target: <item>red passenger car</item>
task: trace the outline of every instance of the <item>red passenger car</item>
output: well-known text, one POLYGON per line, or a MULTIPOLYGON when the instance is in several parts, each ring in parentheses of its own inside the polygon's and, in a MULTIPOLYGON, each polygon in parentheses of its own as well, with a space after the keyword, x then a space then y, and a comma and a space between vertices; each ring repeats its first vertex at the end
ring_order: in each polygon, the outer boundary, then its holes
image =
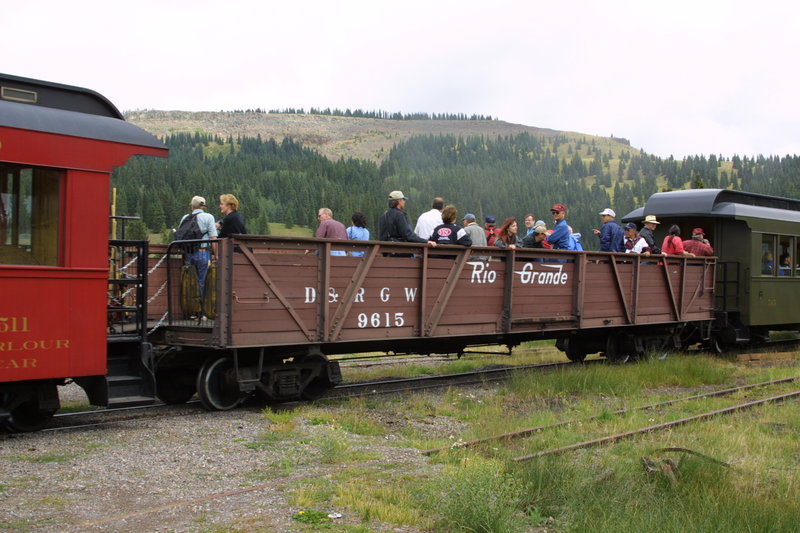
POLYGON ((0 420, 13 429, 28 429, 39 425, 59 407, 56 386, 67 378, 103 377, 107 372, 106 337, 110 172, 134 154, 167 156, 167 148, 152 135, 125 121, 119 111, 102 96, 90 90, 0 74, 0 420))

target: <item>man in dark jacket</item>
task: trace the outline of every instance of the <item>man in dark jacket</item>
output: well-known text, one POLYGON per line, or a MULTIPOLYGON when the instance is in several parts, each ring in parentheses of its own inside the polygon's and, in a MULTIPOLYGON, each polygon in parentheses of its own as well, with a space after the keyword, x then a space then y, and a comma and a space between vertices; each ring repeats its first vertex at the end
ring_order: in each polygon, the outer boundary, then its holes
POLYGON ((604 252, 625 252, 624 237, 624 231, 615 220, 616 214, 612 209, 607 208, 599 213, 602 217, 603 225, 602 230, 594 229, 593 233, 600 236, 600 246, 599 251, 604 252))
POLYGON ((406 212, 404 211, 406 200, 408 200, 401 191, 392 191, 389 195, 389 209, 380 216, 378 224, 378 233, 380 241, 404 242, 428 243, 427 239, 422 238, 415 234, 410 225, 406 212))
POLYGON ((644 226, 638 234, 645 239, 650 249, 650 254, 661 254, 660 248, 656 245, 655 240, 654 232, 660 223, 657 220, 655 215, 647 215, 643 223, 644 226))

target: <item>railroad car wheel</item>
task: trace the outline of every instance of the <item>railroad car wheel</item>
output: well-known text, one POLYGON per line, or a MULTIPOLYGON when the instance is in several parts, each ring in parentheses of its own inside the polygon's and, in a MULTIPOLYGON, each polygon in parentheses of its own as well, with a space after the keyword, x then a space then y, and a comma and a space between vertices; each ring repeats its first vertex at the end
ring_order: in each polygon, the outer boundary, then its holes
MULTIPOLYGON (((303 400, 312 401, 321 397, 331 386, 330 380, 327 375, 327 360, 323 355, 317 354, 312 354, 303 358, 301 362, 305 364, 319 365, 321 369, 317 375, 305 383, 308 377, 304 376, 303 380, 304 384, 300 394, 303 400)), ((312 370, 302 372, 308 372, 312 377, 314 373, 312 370)))
POLYGON ((587 347, 585 345, 581 340, 572 337, 568 337, 558 341, 560 342, 556 346, 563 350, 570 361, 579 363, 584 361, 588 353, 587 347))
POLYGON ((606 346, 605 356, 609 361, 618 362, 627 362, 635 353, 635 347, 631 346, 631 340, 625 333, 617 332, 608 336, 606 346))
MULTIPOLYGON (((156 372, 157 388, 156 397, 166 404, 180 404, 185 403, 197 392, 196 382, 186 382, 184 373, 179 370, 159 370, 156 372)), ((189 372, 188 369, 183 372, 189 372)))
POLYGON ((208 410, 228 410, 237 406, 242 398, 240 392, 232 359, 225 357, 207 360, 199 371, 197 381, 197 390, 200 401, 208 410))
POLYGON ((10 416, 5 420, 5 425, 9 430, 17 432, 30 432, 40 430, 47 422, 51 420, 57 409, 41 409, 38 400, 34 399, 25 402, 10 411, 10 416))
POLYGON ((712 334, 705 344, 704 347, 714 355, 722 355, 724 352, 724 346, 720 336, 716 334, 712 334))

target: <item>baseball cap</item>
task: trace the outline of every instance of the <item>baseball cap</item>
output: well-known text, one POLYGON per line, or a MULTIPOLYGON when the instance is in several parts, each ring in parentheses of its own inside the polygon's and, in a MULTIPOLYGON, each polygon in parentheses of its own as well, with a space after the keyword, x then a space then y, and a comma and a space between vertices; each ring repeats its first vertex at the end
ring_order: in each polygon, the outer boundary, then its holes
POLYGON ((698 227, 699 228, 694 228, 692 231, 692 235, 704 235, 704 233, 703 229, 698 227))
POLYGON ((404 196, 405 195, 401 191, 398 190, 390 192, 389 197, 390 200, 399 200, 401 199, 408 200, 408 197, 404 196))
POLYGON ((485 219, 485 223, 494 224, 496 223, 496 218, 493 216, 486 216, 485 219))
POLYGON ((603 215, 607 215, 612 217, 616 217, 616 215, 615 211, 609 208, 606 208, 598 214, 603 215))
POLYGON ((626 230, 630 230, 631 229, 636 230, 638 229, 636 224, 632 222, 628 223, 624 226, 625 231, 626 230))
POLYGON ((555 211, 558 212, 566 211, 566 208, 564 204, 560 203, 555 203, 551 208, 551 212, 555 211))
POLYGON ((475 221, 476 219, 475 215, 471 213, 467 213, 463 218, 463 220, 468 220, 475 221))
POLYGON ((193 206, 200 207, 204 207, 206 206, 206 202, 204 197, 198 196, 194 196, 191 201, 191 205, 193 206))

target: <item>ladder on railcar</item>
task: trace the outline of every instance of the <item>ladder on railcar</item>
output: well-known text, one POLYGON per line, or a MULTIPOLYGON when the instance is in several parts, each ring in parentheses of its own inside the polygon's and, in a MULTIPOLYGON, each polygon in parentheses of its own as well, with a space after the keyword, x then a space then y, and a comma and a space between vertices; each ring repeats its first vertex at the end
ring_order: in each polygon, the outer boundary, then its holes
POLYGON ((110 240, 109 247, 107 353, 107 370, 106 381, 108 406, 117 407, 152 404, 155 400, 155 384, 152 346, 147 340, 147 289, 148 241, 110 240))

